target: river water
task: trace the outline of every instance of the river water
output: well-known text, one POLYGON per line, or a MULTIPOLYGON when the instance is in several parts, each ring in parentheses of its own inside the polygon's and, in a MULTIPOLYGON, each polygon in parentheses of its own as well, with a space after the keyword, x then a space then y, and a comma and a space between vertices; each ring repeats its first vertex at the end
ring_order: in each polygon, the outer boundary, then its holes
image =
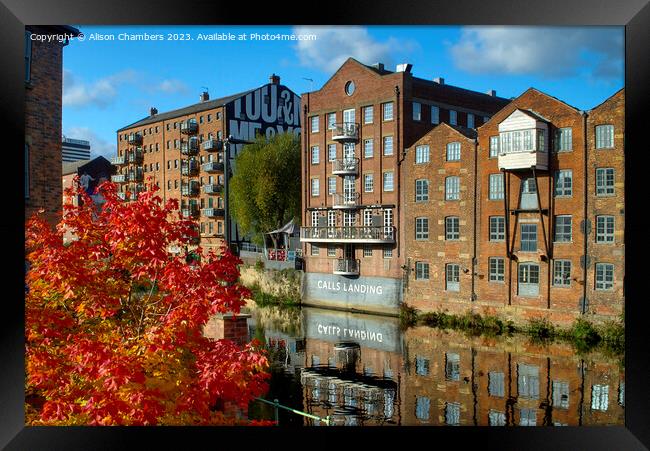
MULTIPOLYGON (((625 372, 620 357, 607 356, 596 352, 581 355, 568 343, 537 343, 522 335, 506 337, 470 336, 462 332, 424 327, 414 327, 401 331, 397 318, 343 312, 312 308, 289 308, 268 307, 251 309, 249 323, 249 334, 267 343, 272 362, 272 375, 269 391, 264 398, 320 418, 328 418, 331 425, 368 426, 460 425, 497 426, 569 426, 624 425, 625 372)), ((279 425, 326 426, 324 422, 278 409, 279 425)), ((250 405, 249 418, 274 420, 275 409, 258 401, 250 405)))

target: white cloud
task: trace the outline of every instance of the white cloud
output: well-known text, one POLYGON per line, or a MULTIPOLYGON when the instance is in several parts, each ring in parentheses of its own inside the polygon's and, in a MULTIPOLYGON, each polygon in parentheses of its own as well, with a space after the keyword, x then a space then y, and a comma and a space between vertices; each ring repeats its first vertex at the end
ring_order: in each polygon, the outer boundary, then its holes
POLYGON ((328 72, 334 72, 344 63, 347 58, 352 57, 365 64, 372 64, 376 62, 385 63, 388 70, 393 65, 396 57, 402 57, 406 53, 411 52, 417 45, 413 42, 390 38, 383 42, 376 41, 368 32, 367 28, 356 26, 338 26, 334 27, 316 26, 298 26, 293 29, 294 34, 299 35, 314 34, 317 38, 312 41, 299 41, 295 48, 301 65, 315 68, 328 72))
POLYGON ((166 79, 162 81, 162 82, 155 86, 155 90, 163 92, 169 94, 173 94, 178 93, 185 94, 189 92, 188 86, 183 82, 179 80, 173 79, 166 79))
POLYGON ((124 83, 130 83, 136 80, 136 72, 132 70, 128 69, 112 75, 99 79, 92 83, 86 83, 80 80, 70 70, 64 70, 63 77, 63 106, 83 107, 86 106, 96 106, 100 108, 105 108, 112 103, 118 94, 118 86, 124 83))
POLYGON ((468 72, 479 74, 534 74, 550 78, 556 78, 578 74, 588 70, 593 78, 601 78, 605 79, 622 78, 624 50, 622 29, 611 27, 604 28, 582 27, 578 28, 552 27, 484 27, 466 27, 462 30, 460 40, 449 48, 456 67, 468 72))
POLYGON ((87 140, 90 142, 91 150, 91 159, 95 158, 101 155, 109 160, 117 154, 116 150, 115 143, 102 138, 93 130, 90 127, 72 127, 66 128, 63 134, 69 138, 87 140))

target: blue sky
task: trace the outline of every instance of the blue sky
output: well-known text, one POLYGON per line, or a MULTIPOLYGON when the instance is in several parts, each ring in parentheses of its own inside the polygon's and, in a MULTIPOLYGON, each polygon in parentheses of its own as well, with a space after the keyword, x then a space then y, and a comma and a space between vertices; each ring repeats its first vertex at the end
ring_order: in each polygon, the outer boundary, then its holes
POLYGON ((320 88, 346 58, 351 56, 367 64, 382 62, 392 71, 398 63, 412 63, 414 76, 429 79, 444 77, 445 83, 484 92, 494 88, 501 97, 515 97, 532 86, 581 109, 593 108, 624 86, 624 29, 620 27, 550 27, 370 26, 366 27, 266 26, 127 26, 92 26, 76 25, 84 35, 83 41, 73 40, 64 53, 63 132, 67 137, 91 140, 92 155, 114 156, 117 129, 148 115, 152 105, 161 112, 198 102, 198 94, 207 87, 212 99, 266 84, 272 72, 281 76, 281 82, 299 94, 320 88), (314 40, 288 41, 251 39, 252 33, 315 36, 314 40), (232 33, 236 40, 198 41, 199 35, 210 35, 215 33, 232 33), (163 40, 119 40, 122 33, 129 35, 162 35, 163 40), (167 40, 168 34, 190 35, 191 40, 167 40), (113 36, 114 40, 91 40, 94 34, 113 36), (247 40, 238 40, 245 33, 247 40))

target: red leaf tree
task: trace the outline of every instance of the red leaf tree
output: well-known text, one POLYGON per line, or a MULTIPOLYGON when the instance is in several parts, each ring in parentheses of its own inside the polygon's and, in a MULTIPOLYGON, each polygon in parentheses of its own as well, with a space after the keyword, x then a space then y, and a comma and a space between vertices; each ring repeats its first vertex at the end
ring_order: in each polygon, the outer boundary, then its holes
POLYGON ((114 183, 106 182, 97 189, 106 201, 100 209, 78 185, 65 191, 69 199, 79 196, 81 206, 65 205, 62 222, 53 231, 38 215, 27 221, 26 242, 28 262, 26 305, 26 416, 28 425, 186 425, 231 424, 238 421, 215 406, 233 405, 244 409, 251 400, 267 391, 268 360, 256 341, 242 347, 226 340, 213 340, 203 336, 203 327, 211 315, 230 311, 238 313, 249 291, 237 283, 239 259, 224 248, 219 256, 211 252, 197 260, 188 257, 188 246, 197 233, 194 223, 181 219, 176 199, 163 202, 153 184, 132 203, 119 200, 114 183), (74 240, 64 244, 65 233, 74 235, 74 240), (171 253, 173 245, 182 252, 171 253))

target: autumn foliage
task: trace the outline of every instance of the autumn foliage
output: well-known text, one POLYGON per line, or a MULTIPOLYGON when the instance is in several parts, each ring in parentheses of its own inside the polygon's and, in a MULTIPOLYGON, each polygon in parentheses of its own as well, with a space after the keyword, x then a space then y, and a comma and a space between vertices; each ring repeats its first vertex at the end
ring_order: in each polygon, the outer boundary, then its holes
POLYGON ((153 185, 134 202, 125 202, 118 198, 114 183, 106 182, 97 189, 106 201, 99 209, 84 191, 78 188, 66 190, 69 199, 79 195, 81 206, 65 205, 62 222, 53 231, 38 215, 28 221, 26 229, 26 245, 29 265, 26 299, 26 418, 29 425, 187 425, 232 424, 237 421, 222 407, 231 405, 245 409, 250 401, 267 390, 268 360, 256 341, 242 347, 226 340, 213 340, 202 336, 203 327, 211 315, 229 311, 238 313, 249 291, 237 283, 239 259, 223 249, 221 255, 210 253, 197 260, 186 257, 191 240, 197 233, 194 224, 181 218, 176 200, 162 201, 153 185), (76 238, 64 245, 63 237, 66 231, 76 238), (176 246, 182 252, 170 254, 170 246, 176 246))

